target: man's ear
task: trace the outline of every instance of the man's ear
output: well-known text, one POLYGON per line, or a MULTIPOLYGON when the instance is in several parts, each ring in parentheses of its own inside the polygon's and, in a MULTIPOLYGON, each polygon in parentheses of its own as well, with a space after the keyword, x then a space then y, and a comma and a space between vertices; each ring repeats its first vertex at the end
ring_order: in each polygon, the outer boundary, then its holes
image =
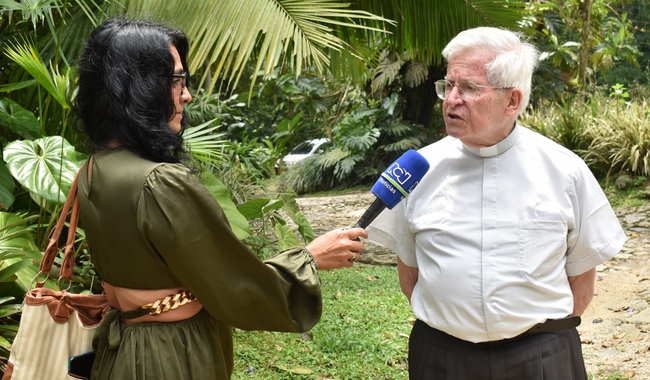
POLYGON ((505 114, 508 116, 516 116, 522 103, 523 99, 523 93, 521 89, 516 88, 508 89, 507 95, 508 103, 505 110, 505 114))

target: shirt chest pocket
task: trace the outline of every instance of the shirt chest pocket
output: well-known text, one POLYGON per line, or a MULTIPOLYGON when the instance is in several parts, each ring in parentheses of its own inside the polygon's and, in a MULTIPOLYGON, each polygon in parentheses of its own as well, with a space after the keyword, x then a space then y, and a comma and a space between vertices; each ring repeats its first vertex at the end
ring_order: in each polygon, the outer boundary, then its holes
POLYGON ((556 273, 552 273, 564 269, 561 263, 565 258, 567 247, 567 240, 568 228, 566 223, 562 221, 550 221, 526 220, 521 222, 519 230, 518 249, 518 263, 519 271, 528 276, 534 279, 539 279, 556 273))

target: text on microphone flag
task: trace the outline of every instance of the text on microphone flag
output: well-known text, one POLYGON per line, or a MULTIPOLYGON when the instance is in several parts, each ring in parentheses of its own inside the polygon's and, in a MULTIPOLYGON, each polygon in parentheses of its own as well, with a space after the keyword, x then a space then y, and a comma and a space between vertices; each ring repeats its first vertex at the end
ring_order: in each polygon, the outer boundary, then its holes
POLYGON ((429 163, 422 155, 413 150, 409 150, 388 167, 382 174, 371 190, 386 206, 387 208, 391 209, 412 192, 429 168, 429 163))

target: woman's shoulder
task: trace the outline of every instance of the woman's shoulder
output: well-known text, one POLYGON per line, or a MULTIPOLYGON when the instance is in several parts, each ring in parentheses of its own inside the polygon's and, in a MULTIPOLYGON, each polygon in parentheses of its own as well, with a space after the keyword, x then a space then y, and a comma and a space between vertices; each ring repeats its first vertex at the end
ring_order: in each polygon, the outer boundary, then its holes
POLYGON ((135 153, 125 149, 120 149, 116 150, 104 151, 95 154, 96 165, 103 177, 111 178, 115 180, 122 181, 133 182, 132 185, 139 185, 147 187, 154 186, 162 182, 192 183, 196 177, 191 172, 188 168, 179 163, 167 163, 155 162, 142 157, 135 153))

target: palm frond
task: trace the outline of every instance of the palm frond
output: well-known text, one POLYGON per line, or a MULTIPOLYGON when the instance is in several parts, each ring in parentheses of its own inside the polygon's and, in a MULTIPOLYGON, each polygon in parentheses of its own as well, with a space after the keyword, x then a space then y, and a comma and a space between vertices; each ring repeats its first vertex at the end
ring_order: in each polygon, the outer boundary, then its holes
POLYGON ((225 155, 224 151, 225 145, 225 141, 221 139, 225 133, 214 133, 221 126, 212 126, 214 119, 195 127, 188 127, 183 134, 184 141, 189 147, 192 153, 193 158, 199 161, 209 164, 213 166, 217 166, 225 160, 225 155))
POLYGON ((362 24, 360 20, 371 20, 377 23, 390 21, 362 10, 347 9, 349 5, 330 0, 194 0, 191 7, 184 2, 167 2, 162 4, 158 1, 144 0, 123 0, 128 10, 140 12, 150 12, 154 20, 175 19, 175 26, 183 30, 191 42, 189 57, 191 74, 195 72, 206 62, 214 68, 211 89, 222 75, 227 75, 231 87, 236 86, 247 63, 255 50, 256 58, 255 78, 262 67, 265 75, 272 72, 281 54, 298 77, 304 67, 313 65, 319 72, 324 72, 329 65, 329 59, 324 49, 332 49, 336 51, 349 50, 349 45, 333 33, 332 27, 358 28, 380 32, 376 27, 362 24))
POLYGON ((60 75, 57 68, 50 66, 51 72, 47 69, 35 47, 30 42, 26 42, 22 45, 11 44, 6 50, 6 55, 32 75, 64 109, 70 108, 66 98, 66 93, 69 81, 69 77, 60 75))
POLYGON ((0 85, 0 92, 9 92, 25 88, 37 84, 37 80, 33 79, 29 80, 23 81, 16 83, 10 83, 6 85, 0 85))
MULTIPOLYGON (((58 4, 57 0, 38 0, 24 4, 20 2, 12 0, 0 0, 0 6, 2 7, 2 11, 21 11, 24 19, 30 19, 34 28, 36 28, 36 25, 47 17, 51 20, 53 18, 52 14, 52 10, 61 8, 58 4)), ((9 19, 11 22, 11 17, 9 19)))
POLYGON ((383 28, 390 33, 385 36, 391 41, 390 45, 395 47, 397 51, 409 51, 415 58, 426 63, 437 65, 442 62, 441 52, 445 45, 457 34, 466 29, 479 26, 492 26, 505 27, 515 30, 521 30, 521 21, 529 12, 526 8, 526 3, 522 1, 468 0, 435 0, 423 1, 401 0, 358 0, 353 3, 354 8, 376 14, 380 14, 385 18, 398 21, 395 25, 390 24, 374 25, 383 28))

